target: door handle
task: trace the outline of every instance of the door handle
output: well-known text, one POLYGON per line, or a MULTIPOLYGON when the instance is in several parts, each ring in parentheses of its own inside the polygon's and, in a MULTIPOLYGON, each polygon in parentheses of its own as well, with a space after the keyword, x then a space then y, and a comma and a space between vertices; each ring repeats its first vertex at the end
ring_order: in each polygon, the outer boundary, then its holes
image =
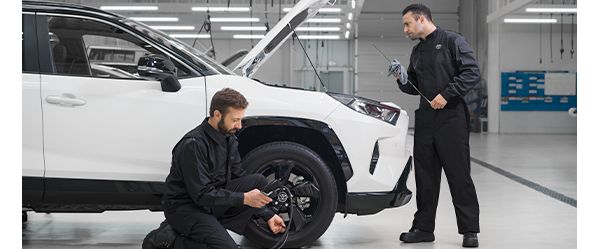
POLYGON ((64 93, 66 94, 62 94, 62 96, 54 95, 50 95, 46 97, 46 101, 51 104, 55 104, 64 106, 68 106, 72 107, 85 105, 86 101, 82 99, 78 98, 77 98, 72 94, 64 93))

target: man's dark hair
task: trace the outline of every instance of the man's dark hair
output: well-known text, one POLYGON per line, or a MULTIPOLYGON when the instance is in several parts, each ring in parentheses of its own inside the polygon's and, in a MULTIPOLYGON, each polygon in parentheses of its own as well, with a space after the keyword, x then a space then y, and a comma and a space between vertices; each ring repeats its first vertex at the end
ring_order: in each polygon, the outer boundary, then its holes
POLYGON ((402 14, 403 16, 410 12, 414 15, 415 20, 418 20, 419 16, 424 16, 431 22, 433 21, 431 11, 428 7, 422 4, 418 3, 414 4, 412 4, 408 6, 403 10, 402 14))
POLYGON ((225 88, 217 92, 216 92, 211 101, 210 108, 210 117, 213 117, 215 110, 219 110, 223 116, 227 114, 229 106, 236 109, 246 109, 248 105, 247 101, 243 95, 237 91, 230 88, 225 88))

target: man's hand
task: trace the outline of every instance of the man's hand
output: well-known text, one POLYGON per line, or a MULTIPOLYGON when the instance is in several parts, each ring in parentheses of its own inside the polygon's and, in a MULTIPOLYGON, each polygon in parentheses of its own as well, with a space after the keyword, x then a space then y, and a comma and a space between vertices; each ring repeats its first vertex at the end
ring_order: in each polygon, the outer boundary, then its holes
POLYGON ((442 95, 438 94, 431 102, 431 106, 432 108, 437 110, 438 109, 443 109, 447 103, 447 102, 442 95))
POLYGON ((406 85, 408 81, 408 75, 406 71, 406 70, 397 59, 394 59, 391 63, 388 68, 388 76, 393 74, 397 81, 398 79, 402 85, 406 85))
POLYGON ((282 218, 276 214, 273 217, 267 221, 269 227, 274 234, 282 233, 285 231, 286 227, 284 222, 282 218))
POLYGON ((245 193, 244 194, 244 202, 243 200, 244 205, 250 206, 256 208, 260 208, 264 206, 272 201, 272 199, 265 195, 259 190, 258 189, 254 189, 250 191, 245 193))

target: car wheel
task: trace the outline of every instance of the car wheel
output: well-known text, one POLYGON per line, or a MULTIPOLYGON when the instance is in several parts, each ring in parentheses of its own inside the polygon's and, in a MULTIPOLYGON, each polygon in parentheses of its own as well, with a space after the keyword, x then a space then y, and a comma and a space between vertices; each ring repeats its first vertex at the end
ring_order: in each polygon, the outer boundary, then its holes
MULTIPOLYGON (((289 221, 290 207, 275 205, 277 197, 268 206, 285 221, 288 230, 288 237, 284 247, 300 247, 311 243, 319 238, 327 229, 331 223, 337 207, 337 191, 334 178, 330 170, 322 159, 312 150, 302 145, 289 142, 273 142, 258 147, 247 154, 243 161, 244 167, 248 173, 258 173, 264 175, 270 183, 276 180, 287 187, 292 195, 292 203, 291 210, 293 215, 291 225, 289 221)), ((282 238, 282 234, 274 235, 262 219, 254 219, 247 227, 245 236, 250 240, 264 247, 271 247, 282 238)))

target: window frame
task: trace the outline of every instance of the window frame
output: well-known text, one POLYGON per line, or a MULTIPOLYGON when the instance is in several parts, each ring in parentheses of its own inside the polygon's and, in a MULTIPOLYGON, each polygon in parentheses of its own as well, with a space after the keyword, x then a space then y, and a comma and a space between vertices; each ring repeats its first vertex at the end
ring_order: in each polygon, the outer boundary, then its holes
MULTIPOLYGON (((173 53, 159 46, 150 40, 133 32, 128 29, 110 21, 84 15, 56 13, 36 12, 37 22, 38 49, 40 52, 40 73, 46 75, 57 75, 73 77, 80 77, 113 80, 143 80, 141 79, 113 78, 98 77, 91 75, 72 75, 55 73, 53 69, 54 64, 51 51, 51 46, 48 37, 49 30, 48 21, 48 17, 56 17, 75 18, 88 20, 112 26, 139 40, 148 44, 168 57, 189 70, 190 71, 190 75, 183 77, 177 79, 188 79, 192 78, 203 77, 203 75, 183 61, 173 55, 173 53)), ((88 68, 89 66, 89 57, 88 59, 88 68)))
POLYGON ((30 73, 39 74, 40 72, 39 68, 38 51, 37 41, 36 18, 36 12, 22 12, 22 73, 30 73), (27 26, 31 26, 34 28, 24 28, 27 26))

